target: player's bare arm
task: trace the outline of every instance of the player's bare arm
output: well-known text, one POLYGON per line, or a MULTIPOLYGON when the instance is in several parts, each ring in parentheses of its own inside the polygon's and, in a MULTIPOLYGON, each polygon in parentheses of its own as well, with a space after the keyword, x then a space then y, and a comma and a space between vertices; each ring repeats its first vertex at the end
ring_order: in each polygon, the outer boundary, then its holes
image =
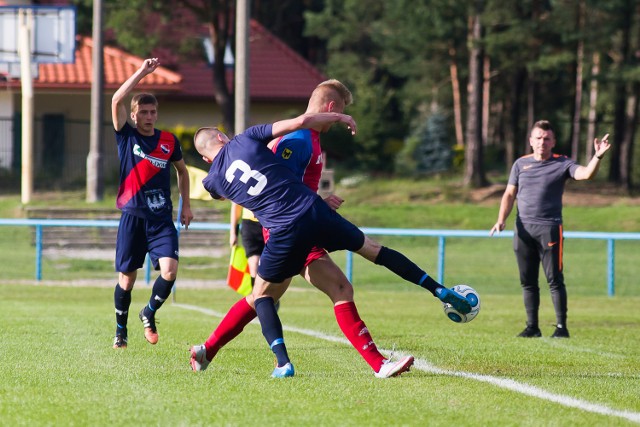
POLYGON ((112 119, 115 130, 120 131, 127 120, 127 113, 124 101, 126 98, 140 81, 146 76, 154 72, 159 65, 159 62, 157 58, 144 59, 145 60, 137 71, 128 78, 114 94, 112 98, 112 119))
POLYGON ((338 113, 307 113, 292 119, 283 120, 273 123, 272 132, 274 138, 302 129, 307 129, 319 127, 323 127, 327 125, 340 122, 345 123, 354 136, 356 132, 356 125, 355 121, 351 116, 338 113))
POLYGON ((182 198, 182 206, 180 222, 187 229, 193 218, 193 214, 190 205, 190 186, 188 169, 186 167, 184 160, 180 160, 172 163, 177 172, 178 186, 179 192, 182 198))
POLYGON ((517 191, 517 187, 513 185, 507 185, 506 189, 501 200, 499 211, 498 219, 496 223, 490 231, 490 236, 497 232, 498 234, 505 229, 506 224, 506 220, 510 214, 513 208, 515 202, 517 191))
POLYGON ((576 171, 574 177, 575 180, 590 180, 597 174, 602 159, 604 155, 609 149, 611 146, 608 140, 609 134, 607 134, 600 140, 597 138, 594 139, 594 156, 586 166, 580 166, 576 171))

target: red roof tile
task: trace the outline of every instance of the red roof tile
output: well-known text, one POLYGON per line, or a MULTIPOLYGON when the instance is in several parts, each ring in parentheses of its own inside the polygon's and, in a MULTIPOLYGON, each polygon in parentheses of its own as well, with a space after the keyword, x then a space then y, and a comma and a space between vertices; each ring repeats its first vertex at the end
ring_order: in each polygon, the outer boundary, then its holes
MULTIPOLYGON (((256 21, 251 20, 249 54, 250 58, 249 69, 250 74, 249 79, 251 99, 288 100, 294 100, 307 99, 316 85, 327 78, 316 68, 256 21)), ((193 64, 180 64, 179 71, 183 76, 183 89, 179 95, 193 97, 211 97, 214 93, 212 71, 211 66, 203 61, 193 64)), ((227 80, 232 84, 234 77, 234 71, 230 68, 227 73, 227 80)))
MULTIPOLYGON (((92 79, 92 61, 93 39, 86 37, 79 36, 75 54, 75 63, 69 64, 39 64, 39 77, 34 80, 34 88, 43 88, 78 89, 90 88, 92 79)), ((119 49, 111 47, 104 47, 104 78, 105 88, 115 90, 132 74, 139 68, 144 60, 126 53, 119 49)), ((160 66, 156 71, 143 79, 140 83, 141 87, 149 90, 153 89, 174 91, 179 90, 182 78, 179 74, 160 66)))
MULTIPOLYGON (((293 101, 306 99, 317 84, 326 79, 316 68, 253 19, 250 28, 250 75, 249 79, 251 99, 293 101)), ((153 73, 141 81, 138 87, 159 92, 169 92, 175 96, 192 98, 213 97, 214 93, 212 69, 210 65, 203 61, 185 62, 175 72, 161 66, 153 73)), ((93 42, 90 37, 78 36, 74 64, 40 64, 38 78, 34 80, 34 89, 90 90, 92 77, 92 56, 93 42)), ((143 59, 125 52, 119 48, 104 46, 105 89, 114 91, 132 74, 140 67, 143 59)), ((14 79, 7 83, 11 87, 20 88, 20 80, 14 79)), ((233 70, 229 69, 226 76, 230 85, 233 81, 233 70)))

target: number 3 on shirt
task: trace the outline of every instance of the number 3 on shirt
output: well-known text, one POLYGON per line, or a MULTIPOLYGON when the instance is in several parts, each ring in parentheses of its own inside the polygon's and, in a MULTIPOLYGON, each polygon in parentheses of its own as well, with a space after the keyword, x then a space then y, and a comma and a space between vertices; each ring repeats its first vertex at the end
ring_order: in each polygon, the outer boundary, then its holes
POLYGON ((253 178, 257 183, 249 188, 247 193, 252 196, 258 195, 263 190, 267 183, 267 178, 259 172, 251 169, 247 163, 241 160, 235 160, 226 171, 225 178, 231 184, 236 177, 234 173, 238 170, 242 172, 239 179, 242 183, 248 183, 249 179, 253 178))

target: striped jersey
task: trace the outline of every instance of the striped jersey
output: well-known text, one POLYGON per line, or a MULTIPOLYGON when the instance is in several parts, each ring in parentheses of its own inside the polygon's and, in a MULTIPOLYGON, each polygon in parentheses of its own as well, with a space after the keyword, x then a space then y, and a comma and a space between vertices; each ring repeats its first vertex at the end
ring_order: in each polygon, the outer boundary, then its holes
POLYGON ((116 203, 117 207, 123 211, 138 217, 148 219, 157 219, 172 215, 172 207, 170 185, 170 163, 182 160, 182 151, 178 139, 171 133, 154 129, 154 136, 141 135, 130 123, 126 123, 120 131, 115 131, 117 145, 120 162, 120 183, 116 203))

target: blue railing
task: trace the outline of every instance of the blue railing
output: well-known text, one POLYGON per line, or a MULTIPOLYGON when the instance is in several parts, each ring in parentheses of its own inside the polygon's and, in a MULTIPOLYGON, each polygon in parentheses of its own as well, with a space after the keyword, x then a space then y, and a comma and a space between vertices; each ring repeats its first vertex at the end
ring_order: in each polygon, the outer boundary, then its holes
MULTIPOLYGON (((368 235, 406 236, 415 237, 438 237, 438 282, 444 282, 445 264, 446 238, 450 237, 463 238, 489 238, 489 232, 485 230, 440 230, 418 229, 380 228, 362 227, 363 232, 368 235)), ((42 239, 43 227, 54 227, 58 226, 73 227, 96 227, 100 228, 113 227, 118 228, 118 221, 113 220, 43 219, 0 219, 0 226, 28 226, 35 227, 35 247, 36 251, 35 270, 35 280, 42 281, 42 239)), ((607 241, 607 281, 608 295, 612 297, 615 293, 615 240, 635 240, 640 241, 640 233, 578 232, 564 231, 564 238, 599 240, 607 241)), ((194 222, 189 225, 189 230, 218 230, 229 231, 229 223, 204 223, 194 222)), ((351 282, 353 274, 353 253, 347 251, 346 268, 346 276, 351 282)), ((493 238, 513 238, 513 231, 504 231, 498 235, 494 235, 493 238)), ((147 262, 146 281, 150 282, 150 263, 147 262)), ((175 225, 180 230, 179 223, 175 225)))

